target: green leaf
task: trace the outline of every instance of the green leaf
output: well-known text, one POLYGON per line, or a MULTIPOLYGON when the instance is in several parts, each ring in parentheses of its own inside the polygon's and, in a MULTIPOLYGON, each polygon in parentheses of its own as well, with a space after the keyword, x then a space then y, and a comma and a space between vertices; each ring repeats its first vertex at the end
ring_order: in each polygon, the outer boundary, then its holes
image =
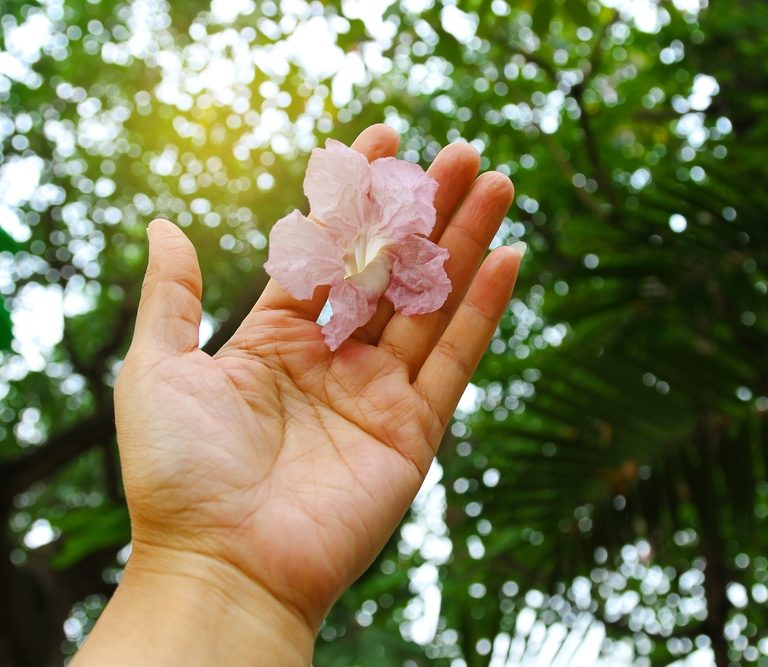
POLYGON ((1 299, 0 302, 0 351, 9 350, 13 339, 12 324, 10 314, 1 299))
POLYGON ((85 507, 72 510, 51 523, 62 532, 59 550, 52 560, 52 565, 56 568, 63 569, 73 565, 95 551, 109 547, 119 548, 130 542, 130 521, 126 506, 108 505, 96 507, 85 507))
POLYGON ((590 26, 593 22, 594 18, 588 8, 588 3, 583 0, 566 0, 565 8, 567 12, 578 26, 590 26))
POLYGON ((542 36, 546 34, 549 30, 549 26, 554 15, 555 9, 555 0, 542 0, 537 2, 532 14, 532 18, 534 29, 542 36))
POLYGON ((0 226, 0 252, 7 251, 14 253, 18 251, 21 247, 19 243, 7 232, 0 226))

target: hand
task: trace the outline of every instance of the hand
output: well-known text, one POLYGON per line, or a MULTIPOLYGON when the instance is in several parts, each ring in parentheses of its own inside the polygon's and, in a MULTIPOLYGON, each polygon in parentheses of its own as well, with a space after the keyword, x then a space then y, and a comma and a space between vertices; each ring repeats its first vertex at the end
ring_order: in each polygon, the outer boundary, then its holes
MULTIPOLYGON (((508 303, 522 254, 517 249, 502 247, 482 259, 513 198, 513 184, 501 173, 486 173, 475 180, 480 158, 469 144, 454 144, 441 151, 428 172, 440 185, 436 200, 437 223, 432 237, 451 252, 445 267, 454 287, 441 311, 407 319, 382 302, 373 320, 332 354, 325 345, 316 320, 328 294, 318 287, 310 301, 295 301, 273 280, 230 341, 213 358, 198 348, 202 283, 195 251, 183 233, 172 223, 158 219, 149 226, 150 256, 133 342, 116 386, 117 425, 126 494, 132 520, 134 550, 127 570, 151 570, 157 577, 176 568, 214 586, 242 588, 244 605, 272 605, 311 642, 332 602, 367 568, 392 534, 422 483, 455 407, 508 303)), ((364 131, 352 146, 371 159, 395 154, 399 140, 392 129, 379 124, 364 131)))

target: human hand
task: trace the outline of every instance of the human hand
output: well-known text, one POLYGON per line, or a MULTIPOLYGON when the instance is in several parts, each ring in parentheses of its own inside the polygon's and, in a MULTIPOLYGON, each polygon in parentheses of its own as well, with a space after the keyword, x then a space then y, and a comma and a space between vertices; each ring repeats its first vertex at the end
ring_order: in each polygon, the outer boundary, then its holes
MULTIPOLYGON (((331 604, 368 566, 392 534, 421 485, 457 403, 508 304, 521 259, 520 249, 501 247, 482 259, 513 198, 513 184, 501 173, 488 173, 476 178, 480 157, 469 144, 450 144, 436 157, 428 173, 440 184, 436 197, 437 221, 431 238, 451 252, 445 267, 454 288, 443 307, 434 313, 408 318, 398 314, 383 300, 374 318, 333 354, 326 346, 316 320, 328 293, 319 287, 310 301, 295 301, 273 279, 230 341, 212 357, 198 349, 202 283, 194 248, 176 225, 158 219, 149 226, 150 257, 132 345, 119 376, 116 391, 117 428, 126 494, 132 521, 133 554, 127 570, 182 571, 216 588, 237 585, 242 603, 278 609, 291 633, 311 642, 331 604)), ((398 138, 392 129, 379 124, 364 131, 352 146, 371 160, 396 153, 398 138)))

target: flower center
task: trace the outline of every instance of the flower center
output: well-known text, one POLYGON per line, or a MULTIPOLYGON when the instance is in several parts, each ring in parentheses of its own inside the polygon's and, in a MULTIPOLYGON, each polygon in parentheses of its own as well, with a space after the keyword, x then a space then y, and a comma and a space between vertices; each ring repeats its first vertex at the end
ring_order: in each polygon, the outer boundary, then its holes
POLYGON ((362 270, 346 277, 348 280, 371 294, 378 296, 384 293, 390 283, 392 263, 388 253, 384 252, 380 252, 367 263, 362 270))
POLYGON ((380 256, 387 257, 388 271, 392 266, 385 252, 383 252, 390 243, 388 239, 378 237, 370 238, 363 236, 358 238, 346 254, 344 259, 345 267, 345 278, 349 278, 357 274, 364 272, 369 265, 380 256))

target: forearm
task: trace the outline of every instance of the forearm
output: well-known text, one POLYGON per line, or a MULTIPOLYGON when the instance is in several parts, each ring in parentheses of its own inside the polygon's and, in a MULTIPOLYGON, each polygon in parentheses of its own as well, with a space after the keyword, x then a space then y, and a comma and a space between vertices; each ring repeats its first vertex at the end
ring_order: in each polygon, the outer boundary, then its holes
POLYGON ((312 656, 314 635, 300 617, 282 604, 268 591, 229 565, 195 554, 177 558, 175 554, 153 552, 150 558, 134 554, 128 564, 122 581, 87 640, 71 664, 75 667, 144 667, 172 665, 198 666, 223 665, 230 667, 265 665, 292 667, 309 667, 312 656))

